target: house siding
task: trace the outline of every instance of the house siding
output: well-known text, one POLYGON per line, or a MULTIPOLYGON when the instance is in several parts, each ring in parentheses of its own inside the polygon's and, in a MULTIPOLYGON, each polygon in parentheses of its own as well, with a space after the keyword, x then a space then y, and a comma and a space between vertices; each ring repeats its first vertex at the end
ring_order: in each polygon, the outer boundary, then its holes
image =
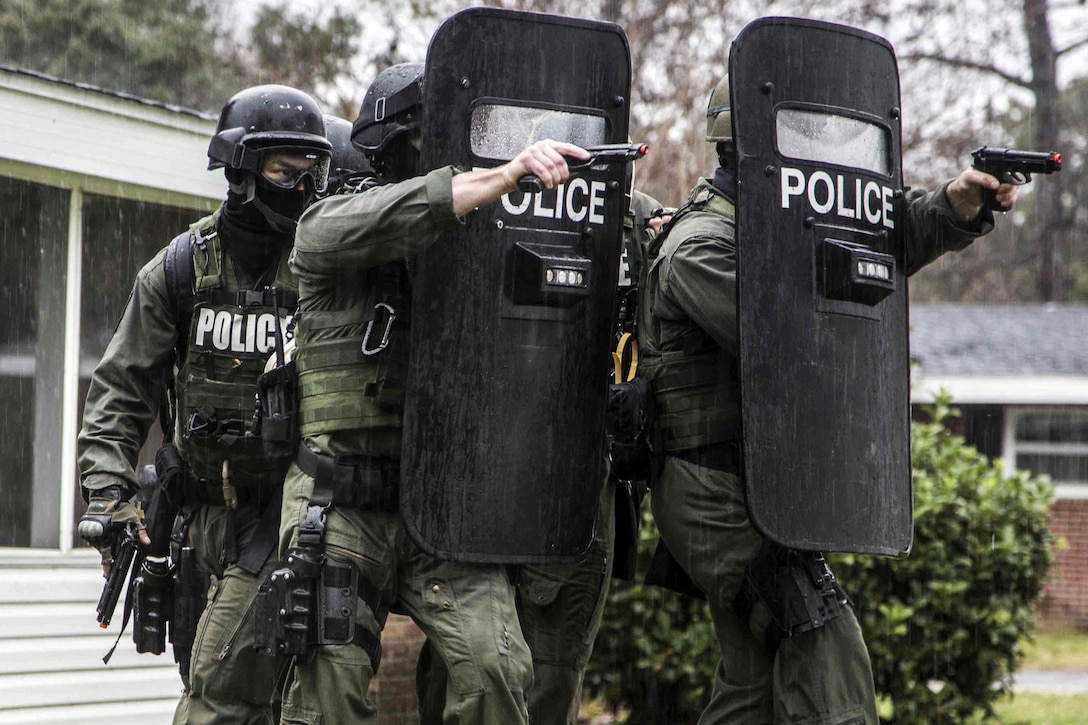
POLYGON ((123 597, 108 630, 98 627, 94 610, 103 584, 97 551, 83 550, 68 554, 11 550, 0 552, 0 725, 104 721, 116 725, 169 723, 182 687, 178 671, 169 654, 161 656, 136 655, 129 625, 108 666, 101 660, 113 644, 122 625, 124 606, 123 597))

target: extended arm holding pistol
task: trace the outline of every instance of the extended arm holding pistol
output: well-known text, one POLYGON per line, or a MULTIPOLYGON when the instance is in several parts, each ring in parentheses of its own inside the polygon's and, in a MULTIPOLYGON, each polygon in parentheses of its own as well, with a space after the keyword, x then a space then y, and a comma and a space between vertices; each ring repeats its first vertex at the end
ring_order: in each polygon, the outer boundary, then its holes
MULTIPOLYGON (((972 152, 972 167, 995 177, 1001 184, 1022 185, 1030 182, 1034 173, 1049 174, 1061 171, 1062 155, 1057 152, 1040 152, 993 148, 984 146, 972 152)), ((984 204, 994 211, 1007 211, 1008 209, 997 202, 994 190, 984 190, 984 204)))
MULTIPOLYGON (((591 154, 590 158, 584 161, 567 158, 568 168, 573 172, 579 170, 629 162, 642 157, 648 153, 648 144, 607 144, 585 147, 585 150, 591 154)), ((518 190, 529 193, 540 192, 544 188, 542 183, 536 176, 529 174, 520 178, 518 182, 518 190)))

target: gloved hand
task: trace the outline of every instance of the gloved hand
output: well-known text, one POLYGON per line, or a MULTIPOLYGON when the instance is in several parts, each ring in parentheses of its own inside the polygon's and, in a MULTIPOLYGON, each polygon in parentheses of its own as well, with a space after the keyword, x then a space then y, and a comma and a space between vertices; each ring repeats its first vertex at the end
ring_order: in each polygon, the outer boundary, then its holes
POLYGON ((77 530, 78 535, 99 550, 102 560, 103 572, 106 577, 112 565, 114 545, 120 533, 127 525, 132 524, 136 526, 141 544, 151 544, 141 517, 133 504, 133 500, 125 497, 122 486, 109 486, 91 492, 87 510, 78 523, 77 530))

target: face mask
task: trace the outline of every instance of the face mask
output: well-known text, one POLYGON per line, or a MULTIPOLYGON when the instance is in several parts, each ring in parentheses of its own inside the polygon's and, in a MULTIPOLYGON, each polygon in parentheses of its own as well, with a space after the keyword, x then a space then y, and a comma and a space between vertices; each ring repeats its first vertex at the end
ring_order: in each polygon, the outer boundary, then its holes
POLYGON ((256 189, 256 195, 264 205, 276 213, 292 220, 297 221, 312 199, 314 194, 313 184, 308 179, 304 185, 304 190, 298 190, 294 188, 285 189, 269 183, 262 177, 258 177, 256 189))
POLYGON ((392 145, 382 159, 382 174, 387 180, 395 182, 403 181, 419 175, 420 159, 420 153, 410 141, 409 134, 405 134, 392 145))

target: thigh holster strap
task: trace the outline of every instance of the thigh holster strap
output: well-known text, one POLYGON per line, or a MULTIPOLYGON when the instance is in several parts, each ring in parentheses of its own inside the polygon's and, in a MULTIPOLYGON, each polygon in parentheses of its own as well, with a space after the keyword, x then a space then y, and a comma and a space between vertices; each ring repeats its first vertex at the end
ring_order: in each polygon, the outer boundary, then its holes
POLYGON ((356 625, 356 606, 360 599, 370 609, 378 623, 379 633, 384 627, 388 612, 388 608, 384 595, 370 582, 359 574, 359 570, 351 563, 326 558, 322 567, 322 579, 318 605, 319 609, 317 643, 322 645, 352 643, 363 648, 370 658, 374 672, 378 672, 381 656, 380 636, 356 625))

